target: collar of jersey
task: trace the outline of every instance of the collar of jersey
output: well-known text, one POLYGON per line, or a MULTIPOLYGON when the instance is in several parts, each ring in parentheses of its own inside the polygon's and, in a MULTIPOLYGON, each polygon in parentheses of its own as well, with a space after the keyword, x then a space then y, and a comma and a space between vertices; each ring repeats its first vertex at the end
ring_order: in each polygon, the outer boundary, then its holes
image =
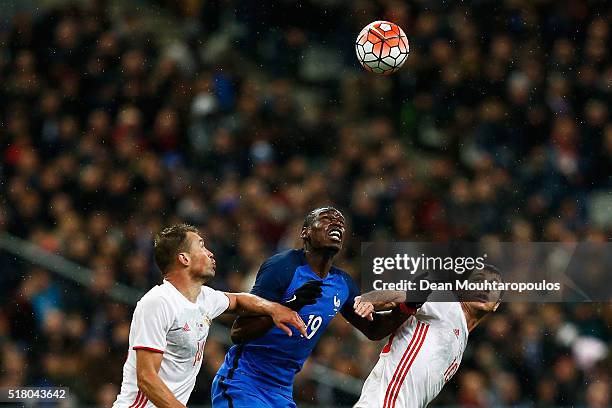
POLYGON ((165 279, 163 279, 163 283, 164 285, 168 285, 175 294, 182 299, 183 299, 186 304, 193 306, 197 306, 197 299, 195 303, 192 302, 184 296, 173 284, 165 279))
POLYGON ((299 249, 300 258, 300 262, 301 266, 304 266, 308 268, 309 272, 319 280, 325 280, 329 278, 332 274, 336 274, 340 272, 341 270, 333 265, 331 266, 330 270, 325 278, 322 278, 314 272, 308 263, 305 256, 305 252, 303 248, 299 249))
POLYGON ((325 277, 326 278, 321 278, 318 274, 314 272, 308 263, 304 263, 301 267, 302 267, 306 268, 308 272, 314 279, 318 280, 325 281, 332 278, 332 275, 336 274, 337 272, 333 266, 325 277))

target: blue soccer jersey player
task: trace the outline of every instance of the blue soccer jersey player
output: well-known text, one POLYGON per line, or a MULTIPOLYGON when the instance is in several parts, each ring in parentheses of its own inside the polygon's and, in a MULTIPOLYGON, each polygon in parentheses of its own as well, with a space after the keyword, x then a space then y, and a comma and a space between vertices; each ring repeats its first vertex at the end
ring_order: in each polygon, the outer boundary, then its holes
POLYGON ((345 272, 331 264, 333 259, 342 247, 346 231, 344 216, 331 206, 313 210, 306 216, 301 234, 304 244, 303 248, 286 251, 273 256, 262 264, 251 293, 272 301, 283 303, 299 313, 306 324, 307 336, 300 335, 295 329, 292 337, 276 328, 267 316, 242 317, 236 320, 232 329, 232 340, 236 343, 227 353, 223 364, 214 379, 212 389, 212 403, 214 408, 271 407, 296 407, 292 397, 294 377, 301 369, 325 329, 338 312, 348 321, 372 340, 380 340, 393 332, 411 315, 403 309, 397 308, 387 314, 374 314, 362 304, 356 311, 353 307, 354 300, 360 293, 352 278, 345 272))

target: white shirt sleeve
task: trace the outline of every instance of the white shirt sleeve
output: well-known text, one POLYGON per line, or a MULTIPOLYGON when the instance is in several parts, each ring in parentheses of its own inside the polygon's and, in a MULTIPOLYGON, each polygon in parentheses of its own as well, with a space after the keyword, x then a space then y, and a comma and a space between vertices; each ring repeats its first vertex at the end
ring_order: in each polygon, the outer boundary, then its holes
POLYGON ((229 298, 221 291, 215 290, 211 288, 206 286, 202 286, 202 291, 207 308, 208 313, 210 314, 210 318, 213 319, 217 317, 228 309, 229 305, 229 298))
POLYGON ((132 348, 135 350, 142 349, 164 353, 166 345, 167 334, 171 327, 173 320, 171 311, 165 300, 161 297, 148 297, 142 299, 138 302, 134 312, 132 324, 133 338, 134 339, 132 348))

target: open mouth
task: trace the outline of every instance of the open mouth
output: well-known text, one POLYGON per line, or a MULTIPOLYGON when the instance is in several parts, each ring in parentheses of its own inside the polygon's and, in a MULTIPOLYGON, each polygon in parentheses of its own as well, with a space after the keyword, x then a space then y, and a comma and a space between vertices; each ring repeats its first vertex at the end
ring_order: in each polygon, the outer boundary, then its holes
POLYGON ((329 238, 333 241, 337 242, 341 242, 343 234, 341 230, 337 228, 332 228, 328 233, 329 238))

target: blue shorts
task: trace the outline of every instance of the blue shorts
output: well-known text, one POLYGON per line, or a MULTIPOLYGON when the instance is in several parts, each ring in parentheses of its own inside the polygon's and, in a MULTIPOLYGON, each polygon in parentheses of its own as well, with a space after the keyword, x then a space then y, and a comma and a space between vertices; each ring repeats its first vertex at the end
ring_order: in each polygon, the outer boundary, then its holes
POLYGON ((277 392, 267 387, 261 387, 256 384, 236 378, 228 379, 222 376, 216 375, 213 381, 211 395, 213 408, 296 408, 296 405, 291 396, 277 392))

